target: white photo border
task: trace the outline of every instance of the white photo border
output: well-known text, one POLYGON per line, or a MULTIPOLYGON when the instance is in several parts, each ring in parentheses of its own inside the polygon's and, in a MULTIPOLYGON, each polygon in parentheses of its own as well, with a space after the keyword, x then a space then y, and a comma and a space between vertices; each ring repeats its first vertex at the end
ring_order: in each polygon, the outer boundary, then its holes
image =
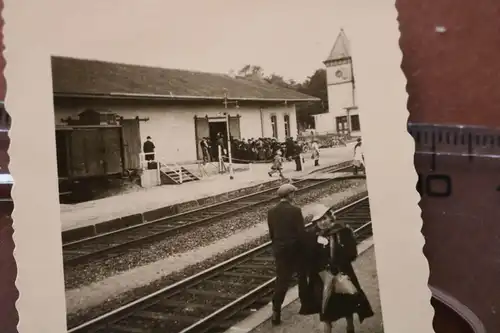
MULTIPOLYGON (((418 205, 420 198, 415 188, 417 177, 413 163, 414 143, 407 131, 407 105, 406 80, 400 68, 402 54, 399 45, 399 33, 395 0, 376 1, 362 0, 355 2, 344 0, 334 0, 338 9, 331 17, 343 17, 355 59, 357 98, 361 114, 372 216, 374 221, 375 247, 385 333, 433 332, 432 325, 433 310, 430 304, 431 293, 427 285, 429 272, 428 263, 422 252, 424 239, 421 233, 422 222, 418 205)), ((61 15, 68 15, 69 3, 78 8, 82 2, 68 0, 64 2, 55 0, 37 1, 6 0, 3 16, 5 21, 4 34, 6 64, 5 75, 7 82, 6 107, 12 118, 10 155, 11 159, 10 169, 15 182, 13 193, 15 208, 13 215, 14 224, 15 256, 18 268, 17 285, 20 295, 17 305, 19 316, 18 330, 23 333, 66 332, 66 313, 62 262, 60 217, 58 197, 50 56, 64 49, 65 40, 52 40, 48 26, 55 27, 61 15)), ((134 20, 134 8, 140 3, 129 0, 121 0, 119 6, 122 17, 126 8, 130 8, 130 24, 121 26, 122 33, 133 38, 147 38, 134 29, 141 24, 134 20)), ((89 26, 81 26, 81 34, 71 34, 67 37, 87 39, 98 32, 91 30, 92 17, 88 17, 89 26)), ((83 2, 97 11, 111 10, 110 1, 83 2)), ((164 6, 166 12, 173 9, 168 1, 140 1, 141 6, 164 6)), ((125 50, 109 47, 94 54, 96 58, 106 52, 110 54, 104 60, 125 50)), ((109 27, 117 24, 109 11, 109 27)), ((89 49, 83 57, 93 53, 89 49)), ((74 10, 73 15, 79 15, 79 10, 74 10)), ((333 40, 337 32, 332 32, 333 40)))

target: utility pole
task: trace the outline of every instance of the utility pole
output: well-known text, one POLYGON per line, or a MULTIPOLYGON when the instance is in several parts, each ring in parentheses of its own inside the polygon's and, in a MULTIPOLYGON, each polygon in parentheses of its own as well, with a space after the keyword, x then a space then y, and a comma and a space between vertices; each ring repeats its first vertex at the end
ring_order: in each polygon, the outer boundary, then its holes
POLYGON ((228 151, 228 166, 230 178, 232 181, 234 178, 234 176, 232 164, 232 158, 231 143, 230 126, 229 121, 230 123, 230 116, 228 110, 228 96, 227 89, 224 94, 224 101, 226 120, 227 139, 228 151))

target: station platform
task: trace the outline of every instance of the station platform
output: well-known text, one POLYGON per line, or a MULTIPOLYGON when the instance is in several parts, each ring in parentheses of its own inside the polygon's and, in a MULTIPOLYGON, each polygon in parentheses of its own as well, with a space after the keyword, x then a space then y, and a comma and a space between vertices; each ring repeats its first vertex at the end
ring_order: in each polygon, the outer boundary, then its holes
MULTIPOLYGON (((318 315, 303 316, 298 314, 300 307, 300 301, 298 298, 298 287, 293 287, 287 294, 282 311, 282 322, 280 326, 273 327, 270 321, 272 313, 271 303, 259 310, 246 319, 226 331, 225 333, 266 333, 270 332, 275 333, 323 333, 323 328, 318 315)), ((375 255, 373 243, 373 237, 364 241, 358 246, 359 256, 354 263, 353 266, 363 289, 367 296, 375 314, 373 317, 366 319, 361 325, 355 316, 355 333, 384 333, 377 276, 375 255)), ((342 319, 333 324, 333 333, 346 333, 346 321, 342 319)))
MULTIPOLYGON (((270 164, 253 164, 251 168, 247 171, 235 173, 234 179, 230 180, 228 174, 216 175, 180 185, 165 185, 123 194, 101 199, 72 205, 61 205, 61 227, 64 241, 70 241, 86 237, 90 237, 103 232, 113 231, 117 224, 122 228, 128 225, 133 225, 172 214, 167 212, 177 205, 184 205, 191 209, 202 204, 199 201, 205 198, 216 200, 215 196, 226 195, 241 189, 254 188, 264 184, 271 186, 270 182, 275 182, 277 186, 280 181, 278 176, 269 177, 270 164), (144 214, 148 213, 146 220, 144 214)), ((320 166, 315 168, 313 161, 306 156, 302 172, 295 172, 295 162, 285 162, 283 172, 286 178, 299 178, 309 174, 314 171, 333 165, 352 160, 352 145, 345 147, 321 149, 320 166)))

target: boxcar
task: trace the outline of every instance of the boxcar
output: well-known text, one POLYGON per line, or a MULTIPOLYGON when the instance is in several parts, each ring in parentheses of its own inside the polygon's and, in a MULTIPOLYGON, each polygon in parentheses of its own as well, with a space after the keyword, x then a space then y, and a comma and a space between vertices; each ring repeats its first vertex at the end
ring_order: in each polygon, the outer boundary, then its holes
POLYGON ((122 174, 124 170, 123 165, 122 133, 120 125, 98 125, 96 126, 66 126, 56 128, 56 138, 57 160, 58 174, 59 178, 73 180, 95 177, 104 177, 122 174))

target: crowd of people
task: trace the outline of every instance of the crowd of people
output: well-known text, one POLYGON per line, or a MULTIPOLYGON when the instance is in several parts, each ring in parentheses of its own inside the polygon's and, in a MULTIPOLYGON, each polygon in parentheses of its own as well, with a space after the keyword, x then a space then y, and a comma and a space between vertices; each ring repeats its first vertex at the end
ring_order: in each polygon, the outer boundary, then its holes
MULTIPOLYGON (((288 160, 292 160, 296 156, 302 153, 302 145, 295 140, 289 138, 284 142, 280 142, 275 138, 251 138, 247 140, 243 139, 231 139, 231 153, 233 161, 238 163, 261 162, 269 162, 273 160, 277 151, 281 151, 283 157, 288 160)), ((227 155, 227 143, 220 132, 214 141, 207 137, 200 140, 200 145, 203 155, 203 159, 207 162, 218 161, 218 147, 220 146, 223 155, 227 155)))
MULTIPOLYGON (((251 163, 260 162, 271 163, 270 177, 277 173, 280 177, 284 178, 282 172, 284 160, 295 161, 296 167, 296 171, 302 171, 302 165, 304 162, 304 146, 292 138, 287 138, 285 142, 280 142, 274 138, 263 138, 253 139, 248 140, 242 139, 235 139, 231 140, 231 151, 232 161, 238 163, 251 163)), ((226 147, 227 143, 224 139, 222 133, 218 133, 215 143, 211 142, 209 138, 203 138, 200 142, 204 162, 219 161, 219 152, 224 157, 222 161, 226 161, 228 154, 226 147)), ((354 173, 357 174, 360 170, 364 170, 364 157, 361 146, 362 145, 361 138, 358 138, 357 142, 354 148, 354 173)), ((310 149, 311 157, 314 161, 314 167, 319 166, 320 146, 317 140, 313 140, 310 149)), ((219 163, 220 171, 225 171, 225 167, 224 163, 219 163)))

